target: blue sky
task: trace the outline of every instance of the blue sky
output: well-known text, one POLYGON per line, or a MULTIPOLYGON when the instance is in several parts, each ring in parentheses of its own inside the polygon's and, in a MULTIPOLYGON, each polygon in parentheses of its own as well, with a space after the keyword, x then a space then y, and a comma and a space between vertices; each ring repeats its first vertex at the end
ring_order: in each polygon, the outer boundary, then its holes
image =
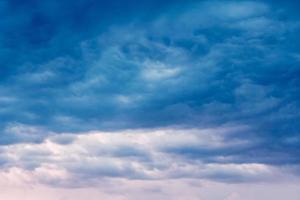
POLYGON ((299 36, 300 28, 299 1, 192 1, 120 0, 110 1, 82 0, 74 1, 0 0, 0 175, 6 192, 1 195, 8 200, 19 199, 16 187, 27 191, 28 199, 40 199, 39 193, 28 188, 44 188, 51 199, 70 199, 79 190, 85 187, 87 195, 96 188, 101 188, 101 193, 95 194, 95 198, 116 199, 214 199, 235 200, 255 198, 244 190, 250 183, 254 193, 263 189, 266 197, 254 196, 258 200, 267 198, 278 199, 289 194, 288 199, 295 200, 299 194, 300 154, 300 42, 299 36), (183 194, 178 196, 168 188, 168 184, 183 194), (62 190, 63 197, 52 191, 53 187, 62 190), (286 186, 281 193, 276 190, 283 182, 286 186), (211 191, 211 187, 217 187, 219 197, 211 191), (203 191, 195 189, 199 184, 203 191))

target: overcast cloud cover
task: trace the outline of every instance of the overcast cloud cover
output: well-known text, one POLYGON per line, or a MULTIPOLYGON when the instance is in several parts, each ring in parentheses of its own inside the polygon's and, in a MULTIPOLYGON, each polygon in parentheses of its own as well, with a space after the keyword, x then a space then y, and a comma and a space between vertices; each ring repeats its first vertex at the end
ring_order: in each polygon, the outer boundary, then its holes
POLYGON ((299 1, 290 0, 235 1, 119 0, 112 1, 98 0, 54 1, 50 0, 0 0, 0 198, 10 200, 21 199, 36 200, 41 198, 55 200, 83 199, 142 200, 146 199, 249 200, 281 199, 299 200, 300 192, 300 27, 299 1))

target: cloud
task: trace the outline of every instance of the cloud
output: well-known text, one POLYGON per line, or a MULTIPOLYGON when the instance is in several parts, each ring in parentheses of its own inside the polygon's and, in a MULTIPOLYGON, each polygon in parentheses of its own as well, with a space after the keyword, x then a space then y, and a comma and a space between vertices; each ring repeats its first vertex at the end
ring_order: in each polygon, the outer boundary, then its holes
POLYGON ((48 200, 56 199, 61 200, 70 200, 75 198, 79 200, 90 198, 95 200, 100 198, 118 200, 136 199, 149 200, 155 198, 171 198, 176 200, 185 199, 197 200, 201 199, 229 199, 242 200, 240 199, 250 200, 254 198, 261 199, 269 198, 279 200, 286 196, 287 196, 292 200, 296 200, 299 195, 299 184, 295 183, 273 184, 275 183, 247 184, 227 184, 208 181, 202 181, 189 179, 161 180, 153 180, 149 181, 116 179, 108 181, 104 179, 100 186, 96 187, 74 188, 58 188, 46 187, 42 185, 18 185, 14 184, 8 187, 8 186, 3 187, 2 184, 5 180, 7 184, 8 179, 4 179, 3 178, 3 174, 1 174, 1 184, 2 190, 0 197, 10 200, 16 200, 24 197, 24 193, 26 193, 26 198, 33 200, 37 200, 42 197, 48 200))
POLYGON ((22 173, 33 182, 54 186, 77 187, 96 184, 107 178, 124 178, 130 180, 159 180, 188 178, 226 182, 245 182, 268 181, 282 179, 285 172, 293 176, 289 169, 254 161, 248 162, 240 158, 231 159, 239 155, 238 151, 250 146, 255 145, 255 141, 248 141, 243 139, 227 141, 227 137, 234 132, 242 131, 246 127, 222 127, 208 129, 171 129, 130 130, 119 132, 92 132, 76 134, 48 135, 41 143, 24 143, 1 146, 2 168, 2 173, 22 173), (195 149, 188 154, 189 149, 195 149))
POLYGON ((179 68, 172 67, 168 67, 163 64, 159 63, 150 63, 146 61, 144 71, 142 72, 142 76, 145 80, 152 81, 162 81, 168 79, 173 78, 179 74, 180 72, 179 68))
MULTIPOLYGON (((107 179, 121 179, 138 181, 171 180, 189 178, 233 183, 297 179, 299 172, 299 124, 300 117, 299 64, 299 15, 295 10, 297 3, 272 1, 203 1, 199 2, 163 1, 144 1, 108 2, 87 0, 73 2, 31 1, 25 4, 19 1, 0 1, 0 25, 4 31, 0 33, 0 71, 1 75, 0 86, 0 154, 1 176, 16 182, 19 175, 21 181, 54 186, 79 187, 98 184, 107 179)), ((217 199, 246 198, 231 191, 217 199)))
MULTIPOLYGON (((4 107, 0 113, 3 119, 1 123, 3 129, 12 122, 44 127, 57 132, 72 131, 86 131, 96 129, 151 128, 180 124, 184 126, 195 126, 216 125, 243 120, 243 124, 255 125, 251 121, 257 118, 265 120, 279 113, 285 102, 291 103, 298 109, 295 83, 298 79, 294 75, 298 72, 297 64, 299 60, 295 56, 296 50, 289 46, 297 40, 290 35, 297 32, 297 20, 280 18, 281 14, 267 2, 230 2, 215 1, 211 2, 190 3, 175 10, 170 8, 146 20, 130 20, 126 23, 111 23, 103 29, 95 25, 93 29, 88 29, 91 34, 83 37, 79 30, 81 26, 87 26, 91 16, 85 16, 77 27, 72 27, 72 21, 79 8, 89 4, 83 2, 70 4, 70 9, 58 24, 55 16, 45 10, 46 7, 59 11, 66 5, 48 2, 36 4, 43 14, 38 15, 24 5, 7 4, 7 9, 18 9, 23 6, 30 10, 26 13, 15 14, 12 20, 22 14, 26 14, 29 21, 24 24, 45 32, 46 26, 53 27, 52 39, 43 41, 52 46, 71 48, 69 43, 74 43, 72 54, 50 48, 41 50, 39 45, 29 48, 26 58, 20 58, 13 71, 5 70, 6 75, 0 91, 2 98, 7 100, 0 102, 4 107), (255 91, 254 87, 267 91, 254 101, 241 96, 236 92, 244 88, 255 91), (42 51, 41 60, 36 60, 34 54, 42 51), (65 37, 72 28, 74 38, 65 37), (291 88, 292 92, 284 92, 283 88, 291 88), (285 74, 286 65, 291 66, 285 74), (63 44, 60 38, 65 38, 63 44), (45 57, 44 54, 53 56, 45 57)), ((108 21, 106 14, 98 14, 92 22, 101 17, 108 21)), ((11 25, 11 28, 19 28, 19 25, 11 25)), ((19 48, 12 48, 14 52, 19 48)), ((253 96, 254 92, 248 95, 253 96)))
POLYGON ((299 183, 265 183, 255 184, 251 183, 237 184, 228 184, 190 179, 156 180, 150 180, 146 181, 142 180, 127 180, 123 179, 105 180, 95 187, 73 188, 72 189, 68 188, 47 187, 37 184, 33 185, 28 182, 22 186, 17 182, 10 182, 14 175, 18 176, 18 182, 25 174, 17 173, 16 169, 6 174, 2 173, 0 174, 1 178, 0 182, 2 190, 0 197, 10 200, 16 200, 24 197, 24 191, 26 194, 26 198, 34 200, 39 199, 42 197, 46 199, 70 200, 75 198, 80 200, 88 198, 95 199, 103 198, 108 199, 141 199, 149 200, 155 198, 166 198, 168 197, 176 200, 183 199, 221 199, 241 199, 250 200, 254 198, 261 199, 269 198, 279 200, 287 196, 292 200, 296 200, 299 195, 299 183), (11 185, 7 186, 9 182, 11 185), (257 194, 262 194, 258 196, 257 194))

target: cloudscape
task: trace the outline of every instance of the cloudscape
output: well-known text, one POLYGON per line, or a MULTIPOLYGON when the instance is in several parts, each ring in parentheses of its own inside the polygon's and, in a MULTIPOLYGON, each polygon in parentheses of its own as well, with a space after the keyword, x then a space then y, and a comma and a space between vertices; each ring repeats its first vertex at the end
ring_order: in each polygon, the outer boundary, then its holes
POLYGON ((148 200, 152 199, 191 200, 300 200, 300 4, 297 0, 226 1, 210 0, 205 1, 157 0, 61 0, 0 0, 0 199, 11 200, 148 200))

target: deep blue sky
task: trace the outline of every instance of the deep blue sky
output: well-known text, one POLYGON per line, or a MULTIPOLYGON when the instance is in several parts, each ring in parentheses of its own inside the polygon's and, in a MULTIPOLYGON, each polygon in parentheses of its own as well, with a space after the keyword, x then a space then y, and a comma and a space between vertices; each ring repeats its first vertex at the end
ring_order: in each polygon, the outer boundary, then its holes
POLYGON ((44 0, 0 0, 0 143, 4 145, 26 142, 40 143, 50 133, 60 134, 64 132, 76 133, 94 130, 101 131, 121 131, 125 129, 157 129, 166 127, 193 128, 199 129, 215 127, 240 126, 248 127, 225 136, 227 141, 243 139, 251 141, 251 145, 239 145, 233 148, 209 151, 199 147, 172 147, 166 151, 196 159, 203 159, 210 163, 213 156, 230 156, 233 163, 259 163, 277 166, 291 166, 295 174, 299 173, 300 151, 300 18, 298 1, 225 1, 117 0, 113 1, 81 0, 66 0, 62 1, 44 0), (14 127, 34 127, 39 129, 35 136, 18 136, 14 127))

